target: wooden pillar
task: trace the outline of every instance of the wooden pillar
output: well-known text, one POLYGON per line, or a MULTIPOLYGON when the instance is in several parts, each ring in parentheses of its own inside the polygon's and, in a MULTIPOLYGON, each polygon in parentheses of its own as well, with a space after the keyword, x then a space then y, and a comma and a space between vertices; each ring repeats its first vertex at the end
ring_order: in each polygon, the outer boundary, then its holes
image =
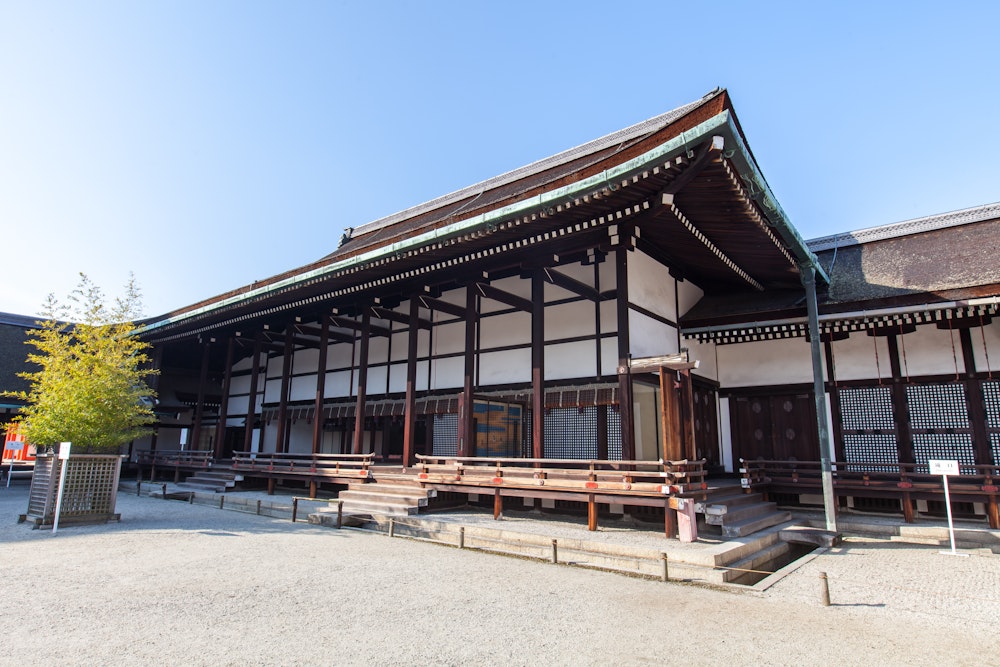
POLYGON ((588 531, 596 531, 598 527, 598 521, 597 504, 595 500, 594 494, 589 494, 588 499, 588 531))
POLYGON ((678 526, 677 511, 670 507, 670 498, 669 496, 664 499, 664 518, 665 536, 669 539, 675 538, 677 535, 678 526))
POLYGON ((288 428, 287 419, 287 407, 289 392, 294 343, 291 331, 286 330, 283 354, 283 359, 278 411, 277 419, 278 423, 277 428, 275 452, 281 453, 286 451, 286 432, 288 428))
POLYGON ((477 316, 476 302, 477 296, 473 285, 468 285, 466 294, 465 323, 465 347, 463 392, 460 403, 461 411, 459 418, 459 445, 458 452, 459 456, 473 456, 475 451, 475 435, 473 386, 475 367, 476 351, 475 347, 477 316))
POLYGON ((993 458, 985 408, 985 401, 983 393, 982 382, 977 376, 977 371, 970 329, 966 327, 959 331, 965 370, 963 381, 972 433, 975 461, 978 465, 993 465, 993 458))
POLYGON ((886 339, 889 350, 889 357, 892 376, 891 385, 891 393, 894 416, 897 432, 897 440, 898 460, 903 463, 915 463, 914 451, 906 391, 906 381, 902 374, 899 355, 898 344, 896 335, 887 335, 886 339))
POLYGON ((203 418, 204 418, 204 403, 210 358, 210 342, 204 342, 203 347, 198 389, 194 421, 192 426, 191 441, 189 449, 197 449, 200 444, 203 418))
POLYGON ((545 395, 544 378, 545 374, 544 365, 544 306, 544 275, 541 269, 537 269, 532 273, 531 296, 532 303, 531 322, 532 389, 532 457, 540 459, 545 457, 544 436, 545 395))
POLYGON ((634 428, 632 383, 630 365, 629 300, 627 265, 627 248, 619 247, 615 252, 616 268, 617 324, 619 399, 619 415, 621 422, 622 456, 623 460, 635 460, 635 433, 634 428))
POLYGON ((410 467, 414 462, 416 419, 415 386, 417 367, 417 354, 419 327, 419 300, 412 296, 409 307, 409 320, 405 400, 404 411, 404 426, 403 467, 410 467))
POLYGON ((597 427, 597 458, 601 460, 608 460, 608 405, 596 405, 597 427))
POLYGON ((683 458, 693 460, 697 458, 696 435, 694 420, 694 394, 690 370, 684 369, 677 374, 680 382, 681 430, 684 445, 683 450, 683 458))
POLYGON ((366 392, 368 368, 370 326, 370 309, 365 307, 362 314, 360 338, 360 353, 358 373, 358 388, 355 412, 354 437, 352 452, 356 454, 362 453, 364 437, 364 427, 366 400, 366 392))
POLYGON ((324 429, 325 419, 323 413, 323 406, 325 398, 326 371, 329 340, 329 315, 324 315, 320 320, 320 334, 319 351, 317 365, 317 378, 314 408, 312 445, 312 453, 316 455, 320 451, 324 429))
POLYGON ((252 436, 256 419, 256 406, 259 378, 260 365, 259 361, 262 344, 262 333, 259 331, 255 337, 253 352, 253 358, 251 368, 251 377, 245 428, 243 450, 249 452, 252 446, 252 436))
POLYGON ((231 386, 231 371, 233 363, 234 350, 235 346, 235 338, 230 337, 227 342, 227 346, 221 398, 215 435, 214 457, 217 459, 222 458, 224 454, 224 445, 226 429, 226 424, 228 417, 228 405, 231 386))
POLYGON ((663 438, 663 457, 665 461, 675 461, 683 458, 682 426, 680 411, 680 394, 676 380, 676 372, 667 368, 660 368, 661 421, 663 438))
POLYGON ((493 516, 494 520, 498 520, 501 517, 503 509, 503 502, 501 494, 499 489, 495 489, 494 494, 494 501, 493 516))
POLYGON ((315 480, 310 480, 309 485, 309 498, 314 499, 317 495, 317 489, 318 485, 315 480))

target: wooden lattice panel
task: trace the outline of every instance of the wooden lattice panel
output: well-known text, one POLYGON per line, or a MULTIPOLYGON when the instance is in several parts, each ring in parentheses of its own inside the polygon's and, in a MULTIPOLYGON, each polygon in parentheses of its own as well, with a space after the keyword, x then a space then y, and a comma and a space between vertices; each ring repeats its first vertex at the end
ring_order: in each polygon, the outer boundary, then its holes
POLYGON ((544 423, 544 453, 547 458, 582 459, 597 459, 598 428, 597 409, 607 409, 603 407, 571 408, 552 409, 546 413, 544 423))
POLYGON ((458 440, 458 414, 436 414, 433 418, 433 428, 432 451, 433 455, 438 456, 457 456, 458 440))
POLYGON ((848 470, 876 472, 874 471, 891 472, 896 470, 896 466, 888 466, 868 465, 872 463, 894 464, 898 462, 898 448, 896 436, 892 434, 862 433, 864 434, 844 434, 844 454, 846 462, 851 464, 848 470), (859 460, 867 463, 864 465, 858 465, 859 460))
POLYGON ((969 415, 963 386, 959 384, 925 384, 907 386, 906 390, 910 413, 911 427, 915 429, 940 429, 969 428, 969 415))
POLYGON ((845 430, 865 430, 880 429, 895 430, 895 424, 893 418, 891 389, 887 386, 876 386, 872 387, 845 387, 840 389, 839 393, 842 418, 842 425, 845 430))

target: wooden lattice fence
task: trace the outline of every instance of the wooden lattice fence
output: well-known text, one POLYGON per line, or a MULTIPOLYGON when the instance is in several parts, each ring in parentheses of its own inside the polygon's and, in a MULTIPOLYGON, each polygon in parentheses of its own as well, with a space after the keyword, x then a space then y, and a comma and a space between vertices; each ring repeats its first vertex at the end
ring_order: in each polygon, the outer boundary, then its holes
POLYGON ((120 514, 115 514, 116 500, 122 457, 115 455, 75 455, 63 462, 53 454, 45 454, 37 456, 29 497, 28 509, 23 519, 32 521, 37 525, 53 525, 62 463, 66 465, 66 479, 60 514, 60 525, 87 523, 99 523, 120 519, 120 514))

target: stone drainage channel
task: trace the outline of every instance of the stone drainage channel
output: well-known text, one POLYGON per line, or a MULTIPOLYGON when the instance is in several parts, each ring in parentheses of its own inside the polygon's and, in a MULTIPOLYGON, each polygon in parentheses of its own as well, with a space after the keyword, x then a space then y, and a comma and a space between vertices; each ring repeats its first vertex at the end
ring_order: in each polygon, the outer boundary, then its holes
POLYGON ((168 484, 143 483, 126 489, 137 494, 271 517, 331 527, 380 533, 392 538, 406 538, 447 546, 611 572, 643 578, 745 589, 764 590, 823 551, 825 547, 788 540, 790 526, 775 528, 750 537, 720 544, 699 552, 686 552, 684 546, 671 542, 667 551, 614 543, 559 537, 473 525, 462 525, 458 522, 413 516, 353 515, 338 514, 335 500, 282 496, 275 500, 181 490, 168 491, 168 484))

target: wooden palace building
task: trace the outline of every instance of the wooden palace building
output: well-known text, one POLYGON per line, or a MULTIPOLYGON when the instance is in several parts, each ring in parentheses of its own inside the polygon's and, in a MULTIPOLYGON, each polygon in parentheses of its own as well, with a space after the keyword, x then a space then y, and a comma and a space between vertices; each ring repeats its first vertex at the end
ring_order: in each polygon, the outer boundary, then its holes
POLYGON ((748 487, 768 481, 772 495, 788 502, 820 502, 822 462, 835 469, 838 501, 861 508, 934 511, 936 495, 923 485, 927 459, 954 458, 976 479, 976 489, 956 495, 970 513, 997 519, 993 476, 1000 454, 1000 334, 995 322, 1000 271, 993 255, 1000 235, 1000 204, 804 242, 768 188, 725 90, 716 90, 691 104, 548 158, 344 233, 339 246, 319 261, 147 321, 141 335, 152 343, 160 370, 157 434, 132 446, 134 458, 156 451, 201 451, 218 460, 243 452, 315 455, 371 454, 373 460, 412 468, 419 457, 628 461, 703 460, 709 472, 742 474, 748 487))

